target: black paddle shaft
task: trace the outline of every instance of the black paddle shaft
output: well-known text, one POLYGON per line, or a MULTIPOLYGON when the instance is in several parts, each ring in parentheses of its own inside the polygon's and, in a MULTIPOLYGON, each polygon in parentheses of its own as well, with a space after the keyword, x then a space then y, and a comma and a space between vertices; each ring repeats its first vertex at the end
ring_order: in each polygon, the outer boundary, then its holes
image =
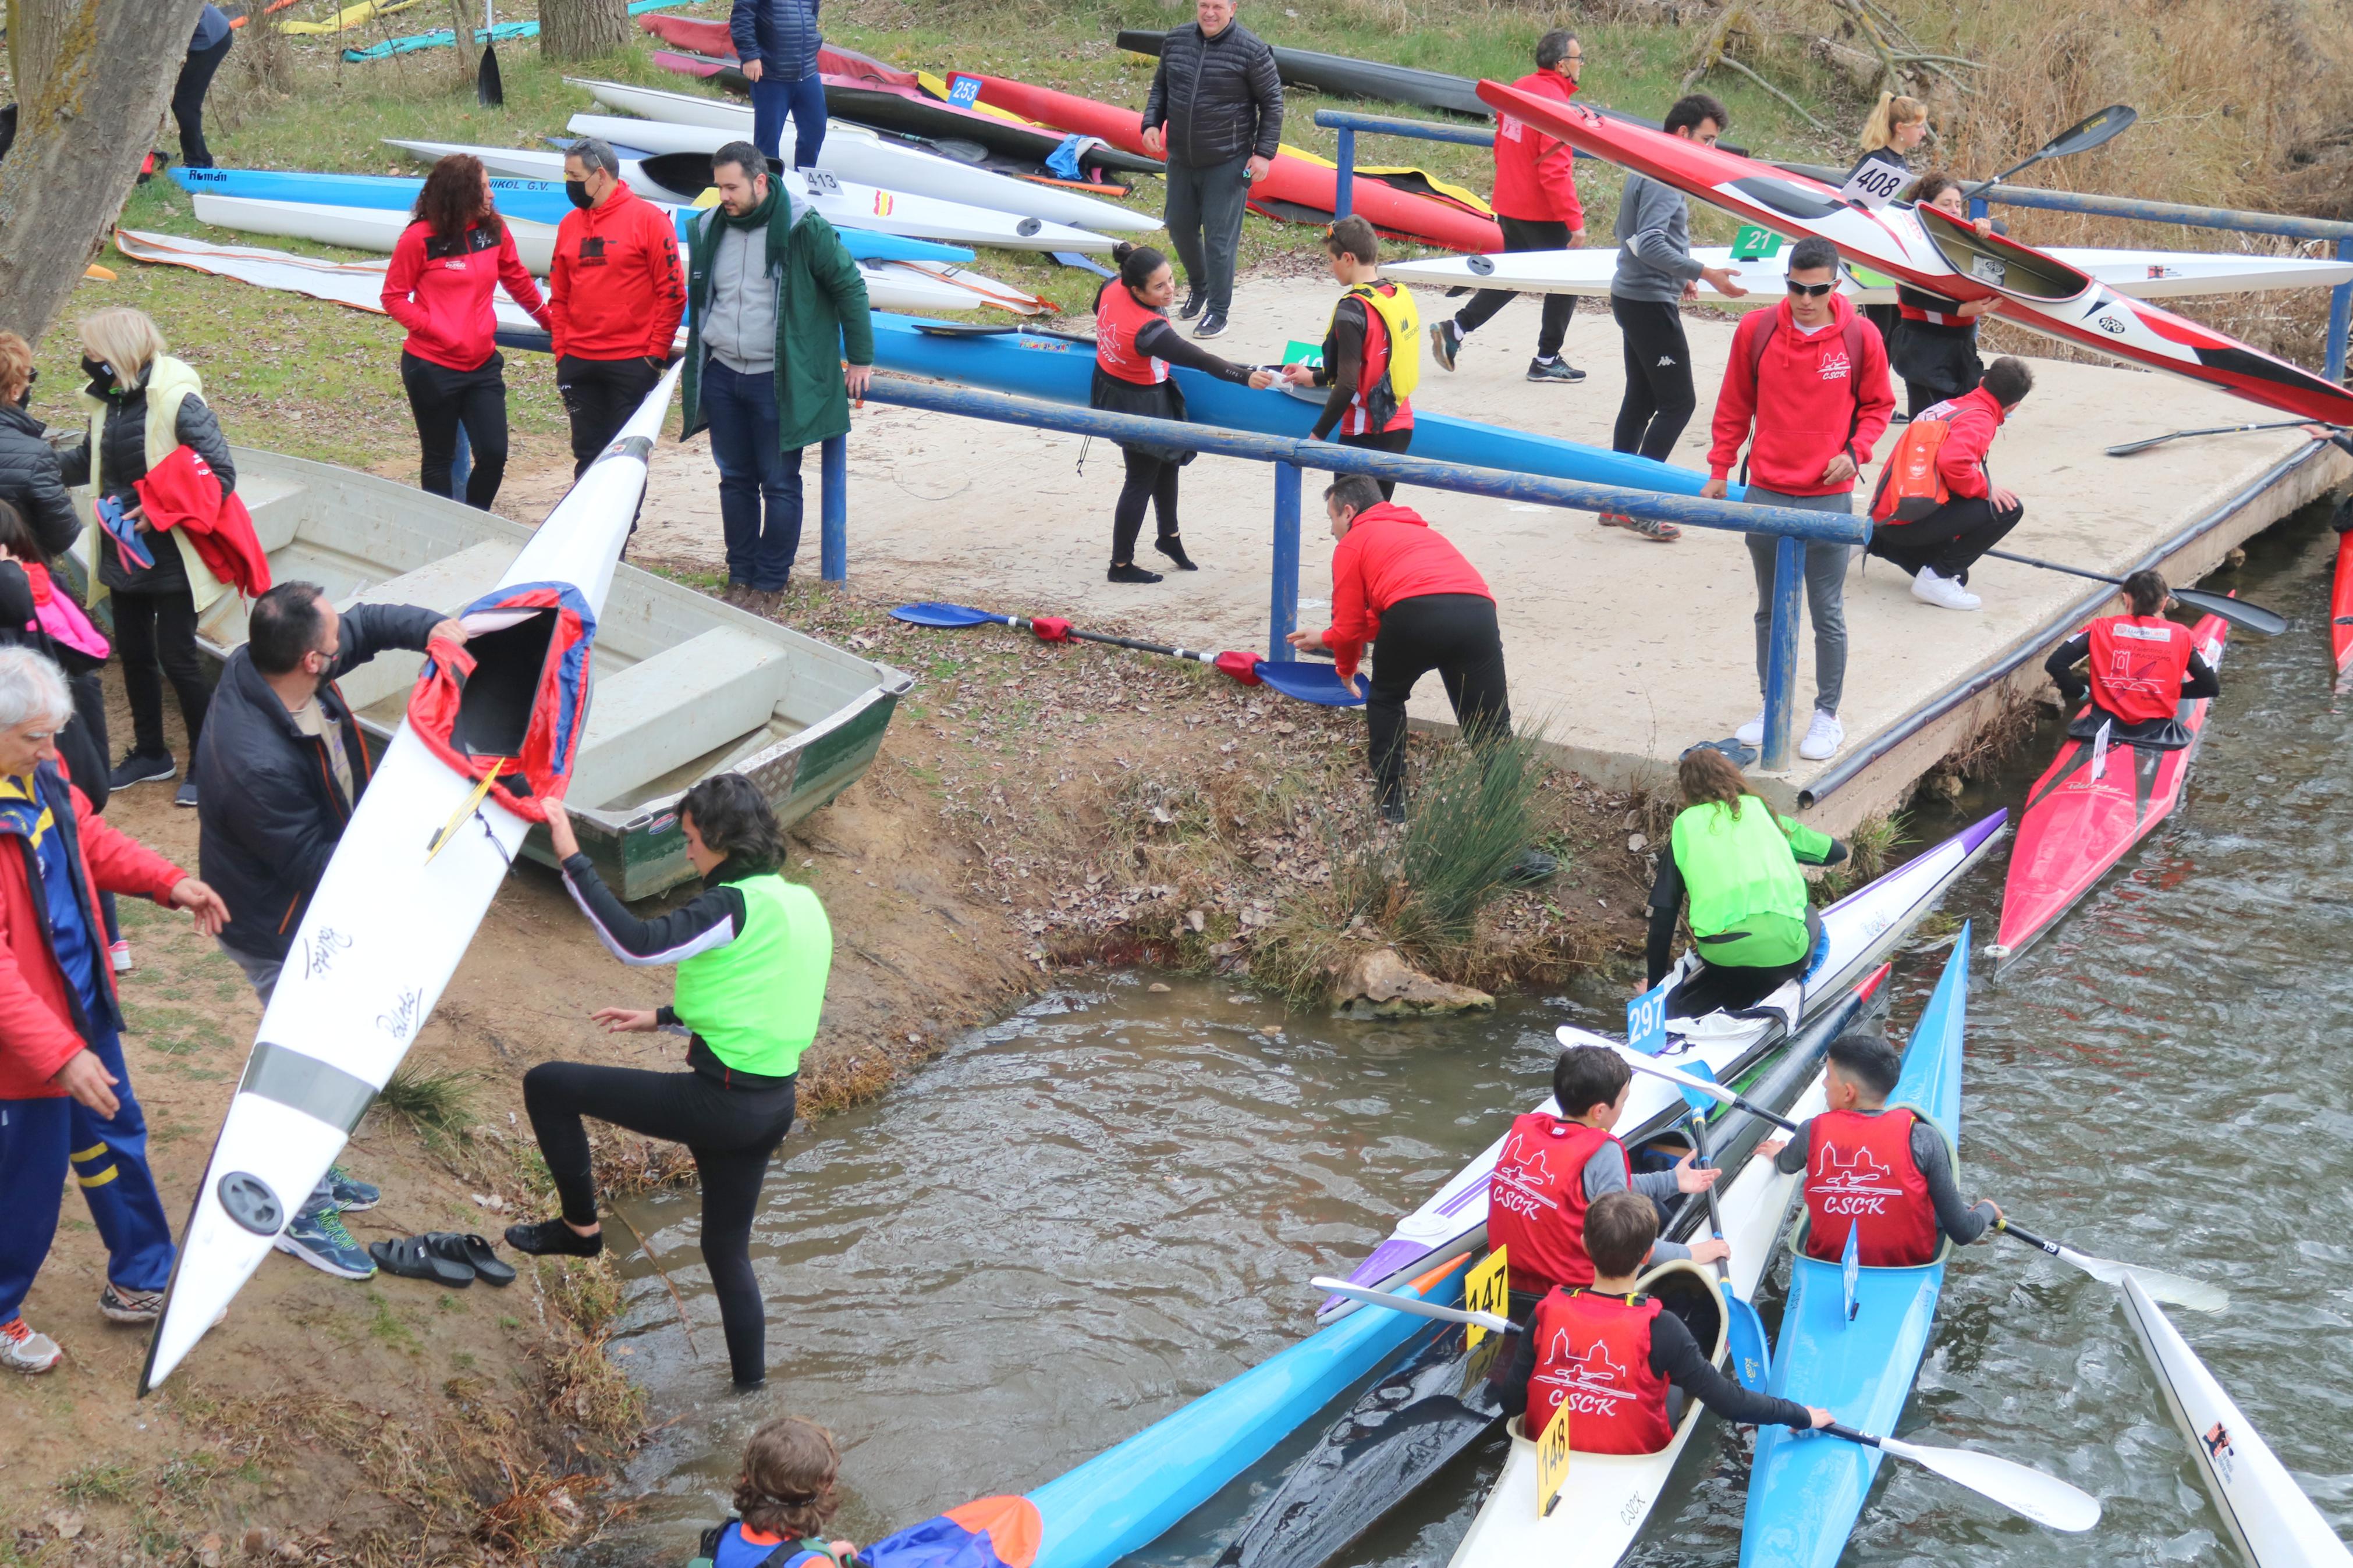
MULTIPOLYGON (((2170 588, 2170 595, 2186 606, 2215 616, 2261 636, 2275 636, 2286 629, 2287 621, 2275 611, 2226 595, 2196 589, 2170 588)), ((1985 552, 1988 556, 2122 587, 2124 579, 2039 558, 1995 549, 1985 552)))
POLYGON ((2006 1235, 2013 1237, 2021 1242, 2033 1247, 2052 1257, 2058 1257, 2063 1250, 2062 1244, 2039 1236, 2018 1226, 2005 1217, 1997 1228, 2006 1235))
POLYGON ((1973 198, 2009 177, 2046 160, 2086 151, 2105 143, 2137 121, 2137 110, 2121 104, 2109 106, 2064 131, 2027 159, 1967 190, 1964 196, 1973 198))

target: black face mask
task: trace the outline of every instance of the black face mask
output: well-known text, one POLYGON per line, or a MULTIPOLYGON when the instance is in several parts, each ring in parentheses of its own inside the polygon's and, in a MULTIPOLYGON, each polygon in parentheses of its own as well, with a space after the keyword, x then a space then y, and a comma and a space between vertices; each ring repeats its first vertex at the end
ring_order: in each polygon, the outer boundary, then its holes
POLYGON ((586 210, 592 208, 595 204, 589 194, 585 181, 567 180, 564 182, 566 195, 575 208, 586 210))
POLYGON ((93 360, 86 354, 80 358, 80 367, 92 381, 111 385, 115 379, 113 368, 107 363, 93 360))

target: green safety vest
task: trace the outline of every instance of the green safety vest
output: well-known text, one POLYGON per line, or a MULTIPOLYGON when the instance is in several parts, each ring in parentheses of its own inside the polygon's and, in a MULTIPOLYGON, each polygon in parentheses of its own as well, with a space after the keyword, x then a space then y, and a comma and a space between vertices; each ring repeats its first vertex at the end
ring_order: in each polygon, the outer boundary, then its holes
POLYGON ((673 1005, 680 1020, 698 1034, 725 1066, 748 1074, 781 1078, 796 1073, 801 1054, 815 1038, 833 951, 830 922, 812 890, 770 872, 733 882, 745 901, 745 927, 731 942, 679 963, 673 1005))
POLYGON ((1792 842, 1817 858, 1827 852, 1831 839, 1802 825, 1778 818, 1761 799, 1748 795, 1736 817, 1722 802, 1709 801, 1679 813, 1671 830, 1671 847, 1690 900, 1689 921, 1694 936, 1704 940, 1761 916, 1802 922, 1810 900, 1792 842))

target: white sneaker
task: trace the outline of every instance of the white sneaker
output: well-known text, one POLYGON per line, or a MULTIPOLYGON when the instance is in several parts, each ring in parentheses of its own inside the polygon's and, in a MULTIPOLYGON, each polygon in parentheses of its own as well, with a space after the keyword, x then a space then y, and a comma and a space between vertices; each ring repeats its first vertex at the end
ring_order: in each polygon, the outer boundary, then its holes
POLYGON ((1798 754, 1802 759, 1812 761, 1825 760, 1835 754, 1844 741, 1842 724, 1831 714, 1817 710, 1798 749, 1798 754))
POLYGON ((1765 725, 1765 716, 1761 710, 1756 717, 1737 729, 1733 737, 1742 746, 1754 747, 1761 745, 1765 725))
POLYGON ((1936 606, 1960 611, 1974 611, 1979 608, 1981 600, 1955 580, 1941 577, 1932 570, 1923 566, 1914 578, 1911 592, 1915 598, 1936 606))
POLYGON ((0 1326, 0 1366, 26 1374, 44 1373, 52 1369, 62 1357, 61 1348, 50 1337, 32 1331, 20 1316, 0 1326))

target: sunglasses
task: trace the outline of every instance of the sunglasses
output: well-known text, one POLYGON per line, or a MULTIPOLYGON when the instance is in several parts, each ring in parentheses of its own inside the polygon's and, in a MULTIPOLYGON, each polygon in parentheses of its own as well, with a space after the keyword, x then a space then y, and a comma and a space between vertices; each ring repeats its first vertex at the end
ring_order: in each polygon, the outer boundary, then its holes
POLYGON ((1820 298, 1831 292, 1837 286, 1835 281, 1817 284, 1807 284, 1791 280, 1787 283, 1788 292, 1794 297, 1820 298))

